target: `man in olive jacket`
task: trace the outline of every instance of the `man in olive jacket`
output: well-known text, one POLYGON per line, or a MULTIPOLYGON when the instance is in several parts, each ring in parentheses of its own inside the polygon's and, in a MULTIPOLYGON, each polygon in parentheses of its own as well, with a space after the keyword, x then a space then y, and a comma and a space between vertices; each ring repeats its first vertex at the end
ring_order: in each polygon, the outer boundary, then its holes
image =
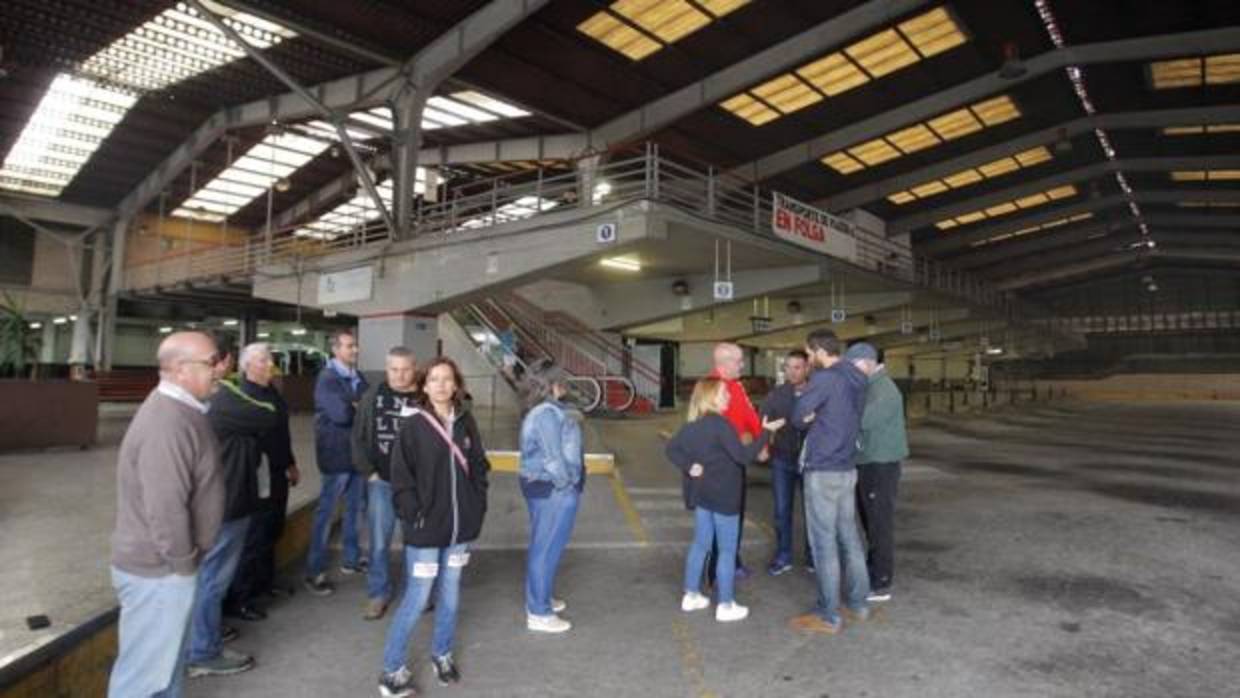
POLYGON ((866 343, 856 343, 847 350, 845 358, 867 375, 868 382, 863 416, 858 437, 859 445, 856 457, 858 473, 858 508, 868 543, 867 565, 872 586, 868 600, 874 602, 890 600, 894 569, 894 511, 901 470, 900 462, 909 456, 902 394, 878 359, 876 348, 866 343))

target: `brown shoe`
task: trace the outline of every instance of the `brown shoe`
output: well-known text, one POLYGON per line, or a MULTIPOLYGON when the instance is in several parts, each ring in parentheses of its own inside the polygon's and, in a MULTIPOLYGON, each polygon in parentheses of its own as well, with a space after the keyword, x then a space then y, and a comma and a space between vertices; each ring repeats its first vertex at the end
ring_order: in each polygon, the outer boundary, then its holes
POLYGON ((833 635, 838 634, 841 630, 841 625, 830 623, 823 619, 816 613, 810 612, 791 619, 788 624, 791 629, 804 632, 833 635))
POLYGON ((376 598, 368 600, 363 617, 366 620, 377 620, 383 617, 388 607, 388 599, 376 598))

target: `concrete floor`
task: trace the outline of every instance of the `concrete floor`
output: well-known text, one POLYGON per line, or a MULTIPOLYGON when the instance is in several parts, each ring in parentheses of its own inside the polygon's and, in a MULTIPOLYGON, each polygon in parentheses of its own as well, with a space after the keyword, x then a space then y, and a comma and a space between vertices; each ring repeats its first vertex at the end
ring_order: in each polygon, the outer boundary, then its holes
MULTIPOLYGON (((752 606, 749 620, 722 627, 705 613, 686 615, 678 610, 681 565, 691 526, 680 508, 676 476, 663 460, 657 431, 673 422, 668 418, 592 423, 591 442, 616 452, 624 487, 600 477, 591 481, 559 583, 576 628, 565 636, 533 637, 524 630, 521 592, 525 511, 511 476, 498 476, 481 548, 465 574, 457 653, 465 681, 454 690, 437 687, 426 664, 429 622, 420 625, 411 655, 423 694, 467 696, 735 696, 1117 696, 1235 696, 1234 668, 1240 660, 1240 507, 1238 403, 1135 406, 1063 404, 982 416, 938 418, 913 430, 914 453, 899 495, 896 597, 873 621, 830 638, 791 634, 784 622, 813 602, 812 578, 802 570, 774 579, 762 575, 739 586, 739 600, 752 606)), ((19 583, 59 589, 80 575, 94 585, 93 598, 106 598, 107 531, 94 531, 111 518, 111 464, 100 451, 0 457, 3 540, 4 634, 28 613, 19 583)), ((323 600, 303 594, 274 607, 269 621, 243 625, 236 648, 256 653, 260 666, 243 676, 190 681, 190 697, 372 695, 387 622, 361 621, 364 580, 338 577, 339 592, 323 600)), ((753 478, 744 556, 756 568, 769 557, 770 491, 760 470, 753 478)), ((42 595, 41 600, 83 604, 87 593, 42 595)), ((494 448, 512 436, 512 426, 493 428, 494 448)))

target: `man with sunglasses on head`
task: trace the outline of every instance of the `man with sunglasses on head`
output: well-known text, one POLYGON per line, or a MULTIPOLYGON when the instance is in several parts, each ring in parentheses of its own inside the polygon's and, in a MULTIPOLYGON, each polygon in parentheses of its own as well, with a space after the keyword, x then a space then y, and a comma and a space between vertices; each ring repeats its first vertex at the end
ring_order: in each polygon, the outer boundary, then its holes
POLYGON ((120 603, 119 652, 110 677, 109 696, 180 696, 186 643, 201 559, 214 545, 224 513, 225 486, 219 464, 218 444, 207 417, 206 401, 213 389, 218 358, 214 341, 201 332, 177 332, 162 340, 157 352, 161 381, 139 408, 125 434, 118 453, 116 525, 112 537, 111 575, 120 603))

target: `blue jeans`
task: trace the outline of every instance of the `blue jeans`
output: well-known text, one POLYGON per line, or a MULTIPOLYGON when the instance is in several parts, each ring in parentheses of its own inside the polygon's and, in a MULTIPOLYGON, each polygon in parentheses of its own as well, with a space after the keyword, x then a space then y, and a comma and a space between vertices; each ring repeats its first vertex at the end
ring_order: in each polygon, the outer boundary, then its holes
POLYGON ((390 483, 381 479, 367 480, 367 513, 370 541, 367 592, 369 598, 386 600, 392 598, 392 586, 390 580, 389 555, 396 522, 392 487, 390 483))
POLYGON ((433 548, 406 546, 404 566, 407 582, 400 605, 393 615, 385 643, 382 671, 390 674, 405 665, 409 646, 418 620, 426 607, 433 587, 438 588, 431 650, 433 657, 442 657, 451 653, 455 632, 461 574, 469 559, 468 545, 463 543, 443 548, 433 548))
POLYGON ((153 578, 139 577, 111 567, 111 579, 120 601, 119 640, 118 655, 111 672, 108 689, 108 698, 179 698, 182 689, 186 641, 188 637, 190 614, 193 607, 197 584, 197 575, 171 575, 153 578))
POLYGON ((232 581, 240 560, 249 524, 249 516, 222 523, 215 543, 202 561, 198 577, 198 589, 191 619, 188 659, 190 663, 204 662, 219 657, 222 648, 221 631, 222 608, 224 597, 232 581))
POLYGON ((575 486, 560 490, 554 490, 546 497, 525 497, 529 513, 529 524, 530 538, 527 559, 525 594, 527 614, 543 616, 552 614, 551 601, 554 591, 554 580, 563 552, 569 541, 574 525, 580 498, 575 486))
POLYGON ((864 611, 867 607, 866 598, 870 592, 865 553, 857 526, 855 492, 858 472, 854 468, 847 471, 808 471, 803 474, 806 510, 810 540, 817 571, 818 599, 815 611, 825 620, 833 624, 839 622, 841 554, 845 576, 845 603, 851 610, 864 611))
POLYGON ((361 556, 358 534, 358 520, 364 505, 365 491, 363 479, 359 473, 322 473, 321 492, 315 516, 307 559, 307 577, 314 577, 324 571, 331 520, 337 503, 341 497, 345 497, 345 509, 342 526, 343 546, 344 550, 342 564, 356 567, 361 556))
POLYGON ((719 553, 715 561, 717 592, 717 602, 730 604, 734 599, 735 560, 738 544, 739 514, 726 515, 713 512, 698 506, 695 510, 695 535, 686 560, 685 568, 684 589, 688 592, 699 592, 704 562, 717 535, 719 553))
MULTIPOLYGON (((796 462, 772 456, 771 471, 774 506, 774 525, 776 532, 777 547, 774 561, 785 564, 791 564, 793 556, 793 509, 797 489, 802 489, 802 498, 804 502, 804 491, 802 475, 798 471, 796 462)), ((806 542, 805 561, 807 566, 812 566, 813 558, 808 539, 808 531, 806 527, 806 542)))

